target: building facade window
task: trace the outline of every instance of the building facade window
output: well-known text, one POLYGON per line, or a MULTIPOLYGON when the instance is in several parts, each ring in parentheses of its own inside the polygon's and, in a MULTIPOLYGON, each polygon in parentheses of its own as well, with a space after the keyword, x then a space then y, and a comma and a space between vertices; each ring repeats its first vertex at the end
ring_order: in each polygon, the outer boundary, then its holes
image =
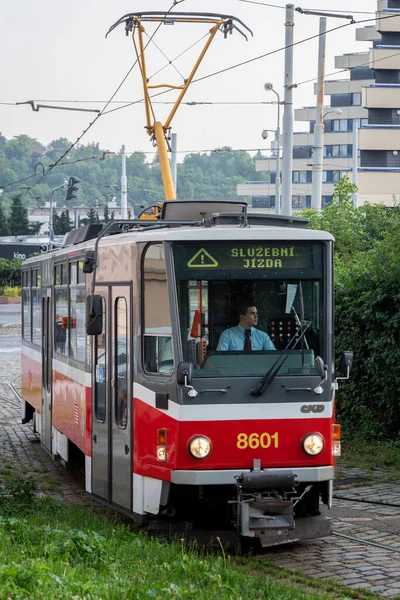
POLYGON ((275 196, 271 195, 267 196, 260 196, 252 197, 252 208, 274 208, 275 206, 275 196))
POLYGON ((312 171, 293 171, 292 176, 292 182, 295 183, 311 183, 312 181, 312 171))
POLYGON ((349 173, 347 171, 333 170, 326 170, 322 172, 322 182, 325 183, 329 183, 334 184, 339 182, 343 176, 343 175, 347 175, 349 173))
POLYGON ((340 157, 347 158, 352 157, 352 144, 342 144, 340 145, 329 145, 324 147, 324 158, 340 157))
POLYGON ((311 206, 311 195, 293 195, 292 198, 292 207, 297 209, 302 208, 310 208, 311 206))

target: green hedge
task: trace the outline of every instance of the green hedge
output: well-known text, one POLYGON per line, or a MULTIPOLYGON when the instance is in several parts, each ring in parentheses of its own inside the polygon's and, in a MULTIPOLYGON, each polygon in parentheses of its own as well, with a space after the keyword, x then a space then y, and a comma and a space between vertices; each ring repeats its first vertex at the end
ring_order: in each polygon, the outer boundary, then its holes
POLYGON ((373 249, 358 255, 356 260, 347 264, 343 261, 337 261, 335 288, 336 346, 338 350, 353 350, 355 356, 350 381, 341 383, 338 399, 338 416, 346 431, 352 435, 358 436, 397 437, 400 427, 400 246, 400 226, 393 231, 386 232, 384 239, 377 242, 373 249))

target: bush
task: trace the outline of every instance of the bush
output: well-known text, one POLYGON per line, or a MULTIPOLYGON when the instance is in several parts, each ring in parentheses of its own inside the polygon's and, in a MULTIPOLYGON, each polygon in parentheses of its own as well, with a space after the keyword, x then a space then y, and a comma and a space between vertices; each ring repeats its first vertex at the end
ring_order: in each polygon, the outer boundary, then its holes
POLYGON ((19 287, 5 286, 1 287, 0 288, 0 296, 15 297, 21 296, 21 288, 19 287))
POLYGON ((350 380, 342 384, 338 397, 338 415, 347 432, 358 437, 371 436, 396 438, 400 428, 400 372, 398 367, 400 360, 400 226, 398 225, 391 230, 385 232, 382 240, 378 241, 372 249, 362 253, 349 265, 337 260, 335 291, 336 315, 336 348, 342 350, 353 350, 355 358, 350 380))
POLYGON ((335 187, 333 203, 324 211, 303 210, 301 215, 310 219, 310 227, 314 229, 324 229, 335 235, 335 328, 337 352, 352 350, 355 356, 350 380, 341 383, 338 395, 338 417, 344 428, 344 435, 360 438, 374 436, 381 439, 396 438, 400 429, 400 372, 398 368, 400 354, 400 206, 366 205, 355 208, 352 198, 354 186, 346 176, 335 187))

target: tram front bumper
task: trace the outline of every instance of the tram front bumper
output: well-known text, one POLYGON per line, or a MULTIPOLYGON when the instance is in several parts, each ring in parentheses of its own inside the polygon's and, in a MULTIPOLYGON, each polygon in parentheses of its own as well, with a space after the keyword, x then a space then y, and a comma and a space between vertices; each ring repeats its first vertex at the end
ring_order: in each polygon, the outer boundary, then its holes
MULTIPOLYGON (((174 470, 171 474, 171 483, 182 485, 236 485, 236 478, 244 474, 254 472, 249 469, 238 469, 234 470, 230 469, 228 470, 174 470)), ((321 466, 319 467, 303 467, 294 469, 300 483, 304 482, 311 483, 334 480, 334 466, 321 466)), ((278 469, 268 469, 269 472, 289 473, 293 472, 293 468, 283 468, 278 469)))

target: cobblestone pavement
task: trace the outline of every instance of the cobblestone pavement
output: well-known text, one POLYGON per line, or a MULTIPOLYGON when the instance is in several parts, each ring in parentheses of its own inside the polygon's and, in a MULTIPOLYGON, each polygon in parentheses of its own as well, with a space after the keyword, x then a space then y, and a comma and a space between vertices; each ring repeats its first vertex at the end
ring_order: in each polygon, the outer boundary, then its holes
POLYGON ((10 386, 11 382, 18 390, 20 384, 21 366, 20 368, 21 330, 21 325, 5 325, 0 328, 0 469, 7 467, 26 476, 36 479, 39 486, 40 494, 45 494, 57 499, 63 499, 71 501, 77 504, 88 504, 85 494, 83 473, 67 471, 61 463, 52 459, 40 444, 38 438, 33 431, 32 422, 22 426, 20 415, 20 401, 10 386))
MULTIPOLYGON (((400 483, 385 483, 385 471, 367 473, 360 469, 340 469, 338 484, 335 488, 333 510, 327 513, 332 520, 332 528, 338 535, 266 550, 260 557, 288 570, 299 571, 311 577, 322 580, 333 579, 352 588, 366 588, 388 598, 400 598, 400 483), (353 537, 381 545, 367 545, 347 537, 353 537), (362 485, 353 485, 357 481, 362 485)), ((37 437, 33 432, 31 424, 21 425, 19 400, 10 386, 12 382, 18 389, 20 374, 20 326, 7 325, 0 328, 0 467, 9 466, 39 481, 41 492, 56 498, 83 505, 88 503, 85 497, 83 473, 67 471, 61 463, 53 460, 40 445, 37 437)))

